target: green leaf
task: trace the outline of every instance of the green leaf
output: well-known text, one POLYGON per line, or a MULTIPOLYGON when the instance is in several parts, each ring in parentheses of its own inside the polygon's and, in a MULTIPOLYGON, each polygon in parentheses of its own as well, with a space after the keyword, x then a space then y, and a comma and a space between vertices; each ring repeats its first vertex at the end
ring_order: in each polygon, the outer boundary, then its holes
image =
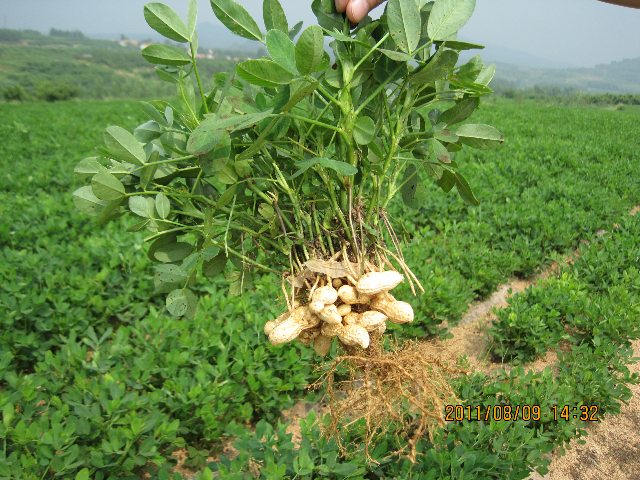
POLYGON ((73 200, 75 205, 81 212, 90 216, 98 216, 103 209, 109 202, 101 200, 93 193, 91 186, 85 186, 76 190, 72 195, 73 200))
POLYGON ((197 297, 190 290, 185 288, 186 289, 177 289, 171 292, 167 297, 166 302, 166 306, 169 313, 177 317, 185 315, 189 318, 194 318, 197 313, 198 305, 197 297))
POLYGON ((402 52, 389 50, 378 48, 377 50, 379 51, 391 59, 395 61, 403 62, 414 61, 414 59, 412 56, 402 52))
POLYGON ((234 296, 240 296, 244 290, 250 288, 252 285, 252 279, 250 274, 244 270, 242 272, 238 271, 232 271, 225 274, 225 278, 230 284, 230 294, 234 296))
POLYGON ((296 48, 295 46, 286 33, 276 29, 272 29, 267 33, 266 40, 267 49, 273 61, 279 64, 293 74, 299 74, 296 65, 296 48))
POLYGON ((150 164, 142 168, 140 175, 140 187, 144 190, 146 190, 148 186, 154 178, 158 168, 158 164, 152 164, 157 161, 159 155, 156 149, 151 155, 149 159, 150 160, 150 164))
POLYGON ((98 216, 97 221, 97 225, 100 226, 105 224, 112 220, 118 218, 122 214, 118 211, 116 212, 121 203, 121 199, 118 198, 105 206, 98 216))
POLYGON ((231 141, 229 133, 225 130, 222 131, 222 136, 219 141, 211 151, 205 154, 200 156, 199 161, 200 166, 207 175, 214 175, 222 171, 225 167, 229 159, 231 152, 231 141))
POLYGON ((340 15, 332 13, 327 13, 324 8, 322 4, 321 0, 313 0, 311 7, 313 12, 317 19, 319 25, 324 28, 330 31, 336 30, 340 31, 343 27, 343 23, 340 15))
POLYGON ((313 166, 317 165, 319 163, 318 158, 313 158, 307 160, 299 161, 295 162, 295 166, 299 167, 299 170, 289 177, 289 179, 293 179, 303 174, 307 170, 313 166))
POLYGON ((161 265, 156 268, 155 278, 160 282, 164 283, 177 284, 185 284, 190 275, 180 267, 176 265, 161 265))
POLYGON ((295 49, 296 64, 298 70, 301 75, 307 75, 315 71, 322 61, 323 54, 325 53, 324 46, 324 37, 322 29, 318 25, 313 25, 304 30, 297 42, 295 49))
POLYGON ((366 145, 373 141, 375 133, 375 124, 373 120, 369 117, 360 117, 356 119, 354 127, 354 137, 357 143, 361 145, 366 145))
POLYGON ((353 166, 346 162, 338 161, 323 157, 321 157, 315 160, 318 160, 318 164, 326 168, 329 168, 334 170, 340 174, 349 176, 354 175, 358 172, 357 167, 353 166))
POLYGON ((418 3, 414 0, 389 0, 387 7, 387 19, 390 33, 396 45, 402 52, 411 53, 416 49, 421 37, 421 18, 418 3))
POLYGON ((163 65, 159 65, 155 67, 156 74, 159 78, 164 81, 175 84, 178 84, 179 80, 180 72, 179 68, 173 66, 163 65))
POLYGON ((431 144, 434 151, 434 155, 435 159, 443 163, 447 164, 451 162, 451 158, 450 154, 446 148, 441 142, 436 139, 431 139, 431 144))
POLYGON ((106 129, 104 135, 104 142, 111 153, 115 155, 117 159, 138 165, 144 165, 146 161, 146 155, 142 145, 137 141, 133 135, 126 130, 118 126, 111 126, 106 129))
MULTIPOLYGON (((198 0, 189 0, 188 15, 188 20, 187 31, 189 38, 193 38, 195 31, 198 12, 198 0)), ((193 49, 197 52, 197 47, 193 49)))
POLYGON ((185 242, 177 242, 171 243, 159 247, 155 250, 154 255, 157 260, 164 263, 171 263, 179 261, 189 256, 192 252, 194 247, 190 244, 185 242))
POLYGON ((224 167, 215 177, 220 183, 228 185, 234 184, 238 181, 238 177, 232 162, 228 162, 224 167))
POLYGON ((224 207, 231 202, 235 194, 236 189, 236 185, 232 185, 226 189, 224 193, 221 195, 216 204, 216 209, 220 209, 224 207))
POLYGON ((102 200, 111 201, 121 199, 125 194, 125 189, 123 184, 113 175, 107 172, 101 172, 92 177, 91 186, 92 190, 96 197, 102 200))
POLYGON ((455 134, 458 135, 460 142, 473 148, 482 149, 486 150, 498 147, 504 140, 504 138, 500 132, 490 125, 478 124, 467 124, 459 126, 455 131, 455 134))
POLYGON ((451 108, 442 113, 437 122, 442 122, 451 125, 459 123, 470 117, 470 116, 479 104, 479 98, 469 98, 461 101, 451 108))
POLYGON ((176 12, 168 6, 161 3, 150 3, 145 5, 144 10, 144 17, 150 27, 165 37, 181 43, 188 42, 191 36, 184 22, 176 12))
POLYGON ((426 203, 426 188, 420 180, 417 168, 414 163, 409 163, 406 168, 402 181, 401 193, 403 201, 407 206, 413 209, 417 209, 426 203))
POLYGON ((288 24, 284 10, 278 0, 263 0, 263 17, 265 26, 268 32, 269 30, 276 29, 288 35, 288 24))
POLYGON ((485 65, 479 74, 474 83, 488 86, 495 74, 496 68, 496 64, 493 64, 489 66, 485 65))
POLYGON ((445 41, 435 41, 434 43, 440 46, 444 45, 448 48, 459 50, 481 49, 485 49, 485 46, 458 41, 452 40, 445 41))
POLYGON ((152 44, 142 50, 142 55, 149 63, 172 66, 183 66, 192 62, 192 60, 188 53, 181 49, 170 45, 152 44))
POLYGON ((87 468, 83 468, 82 470, 78 472, 75 478, 75 480, 89 480, 90 470, 87 468))
POLYGON ((293 74, 282 66, 270 60, 264 59, 248 60, 240 63, 236 66, 236 70, 239 76, 248 82, 255 85, 274 88, 283 85, 289 84, 293 79, 293 74))
POLYGON ((430 38, 434 40, 445 40, 450 36, 456 33, 461 27, 465 25, 473 13, 475 6, 475 0, 438 0, 433 7, 429 16, 427 32, 430 38))
POLYGON ((293 93, 288 101, 282 108, 282 112, 286 112, 293 108, 297 104, 302 100, 310 95, 318 88, 319 82, 308 83, 305 81, 301 81, 307 84, 299 88, 293 93))
POLYGON ((137 195, 129 197, 129 208, 131 212, 141 217, 151 219, 155 218, 155 201, 150 197, 146 197, 137 195))
POLYGON ((471 188, 469 184, 465 178, 457 171, 455 174, 455 181, 457 189, 462 199, 468 204, 474 206, 478 206, 479 202, 473 193, 471 188))
POLYGON ((102 171, 108 171, 105 167, 99 163, 98 159, 102 157, 89 157, 82 160, 78 163, 74 169, 74 172, 80 180, 84 181, 88 178, 93 176, 98 173, 102 171))
POLYGON ((268 220, 272 220, 275 216, 275 212, 274 207, 266 203, 261 203, 258 208, 258 211, 261 216, 268 220))
POLYGON ((160 137, 163 133, 163 129, 154 121, 149 121, 135 128, 133 134, 134 138, 139 142, 145 144, 150 142, 155 139, 160 137))
POLYGON ((166 219, 170 212, 170 201, 167 196, 163 193, 157 193, 155 201, 155 207, 157 212, 161 219, 166 219))
POLYGON ((300 21, 288 32, 289 38, 293 41, 300 31, 302 29, 303 23, 304 22, 300 21))
POLYGON ((422 84, 429 84, 444 78, 454 68, 459 56, 458 52, 451 50, 439 50, 434 59, 422 69, 410 77, 410 80, 415 83, 422 84))
POLYGON ((202 271, 203 275, 207 277, 213 277, 218 275, 223 272, 227 262, 227 257, 224 251, 222 251, 213 258, 204 262, 203 264, 202 271))
POLYGON ((208 261, 214 258, 219 254, 220 250, 220 248, 216 247, 210 247, 205 249, 200 252, 200 255, 203 260, 208 261))
POLYGON ((247 11, 247 10, 238 3, 233 0, 211 0, 211 6, 216 16, 229 30, 235 34, 251 40, 262 41, 262 33, 255 21, 247 11))
POLYGON ((168 125, 166 120, 162 113, 151 104, 147 102, 142 101, 138 102, 139 106, 147 116, 158 124, 166 127, 168 125))
POLYGON ((236 161, 234 167, 239 177, 244 178, 250 177, 252 172, 251 162, 248 160, 242 160, 240 161, 236 161))
POLYGON ((373 75, 378 82, 391 82, 405 76, 407 72, 407 66, 406 62, 399 62, 391 59, 387 56, 381 56, 375 63, 373 75), (398 71, 392 76, 391 76, 398 68, 400 67, 398 71))
POLYGON ((438 179, 437 183, 444 192, 447 193, 456 185, 456 175, 449 170, 443 169, 441 177, 438 179))
POLYGON ((449 130, 443 129, 441 130, 436 130, 433 135, 433 137, 443 142, 452 143, 454 143, 458 141, 458 136, 453 133, 449 130))
POLYGON ((212 150, 223 137, 228 127, 236 125, 250 118, 250 116, 244 115, 217 116, 217 114, 209 117, 200 123, 192 133, 187 144, 187 151, 193 155, 203 155, 212 150))

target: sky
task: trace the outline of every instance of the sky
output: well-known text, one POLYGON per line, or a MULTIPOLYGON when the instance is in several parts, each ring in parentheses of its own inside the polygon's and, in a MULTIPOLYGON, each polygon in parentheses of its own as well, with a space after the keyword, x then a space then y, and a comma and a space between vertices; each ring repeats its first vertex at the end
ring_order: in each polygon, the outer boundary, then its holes
MULTIPOLYGON (((588 67, 620 60, 640 57, 640 10, 616 6, 592 0, 477 0, 475 13, 459 34, 465 40, 522 53, 544 59, 557 66, 576 67, 588 67)), ((80 30, 89 36, 100 34, 136 34, 153 33, 146 24, 142 13, 145 0, 0 0, 0 26, 15 29, 32 29, 47 33, 51 27, 66 30, 80 30)), ((310 0, 280 0, 292 25, 302 19, 307 26, 316 22, 310 8, 310 0)), ((240 2, 262 27, 262 0, 240 0, 240 2)), ((199 22, 219 24, 207 0, 200 0, 199 22)), ((181 15, 186 16, 188 0, 164 0, 181 15)), ((375 11, 381 14, 382 6, 375 11)))

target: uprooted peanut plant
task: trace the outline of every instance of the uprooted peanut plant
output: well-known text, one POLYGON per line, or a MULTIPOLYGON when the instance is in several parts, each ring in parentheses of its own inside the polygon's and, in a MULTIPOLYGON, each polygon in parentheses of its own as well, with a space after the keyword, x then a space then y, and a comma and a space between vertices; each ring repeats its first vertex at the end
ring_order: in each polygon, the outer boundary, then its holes
POLYGON ((474 12, 475 0, 439 1, 389 0, 379 21, 366 17, 353 31, 347 19, 334 11, 333 0, 315 0, 311 6, 319 22, 302 31, 302 22, 290 27, 278 0, 264 0, 265 34, 246 10, 233 0, 210 0, 215 15, 235 34, 265 44, 270 56, 241 62, 231 72, 214 75, 211 91, 197 71, 196 0, 190 0, 187 23, 163 3, 149 3, 143 11, 151 28, 186 48, 157 44, 146 47, 141 54, 156 67, 157 76, 176 85, 178 105, 162 101, 140 102, 149 120, 131 133, 117 126, 107 128, 97 156, 82 160, 74 171, 91 183, 73 193, 77 207, 103 224, 128 213, 138 221, 128 231, 149 230, 149 260, 159 263, 155 279, 157 292, 168 294, 166 304, 170 314, 194 316, 199 302, 192 290, 198 276, 226 276, 233 296, 251 288, 255 272, 270 272, 280 276, 287 310, 278 319, 266 322, 265 332, 274 345, 296 339, 326 356, 334 336, 345 346, 370 347, 370 334, 377 338, 384 332, 386 319, 399 324, 414 320, 410 304, 395 300, 388 291, 406 279, 414 292, 422 287, 403 259, 404 226, 386 213, 389 205, 399 193, 406 206, 414 210, 428 201, 430 180, 447 193, 455 186, 462 199, 473 206, 478 203, 453 156, 465 146, 484 149, 497 147, 504 139, 492 126, 465 123, 489 88, 496 67, 484 65, 478 55, 462 66, 456 66, 460 51, 484 47, 455 40, 458 31, 474 12), (331 40, 331 55, 324 50, 325 39, 331 40), (450 101, 445 111, 434 107, 450 101))

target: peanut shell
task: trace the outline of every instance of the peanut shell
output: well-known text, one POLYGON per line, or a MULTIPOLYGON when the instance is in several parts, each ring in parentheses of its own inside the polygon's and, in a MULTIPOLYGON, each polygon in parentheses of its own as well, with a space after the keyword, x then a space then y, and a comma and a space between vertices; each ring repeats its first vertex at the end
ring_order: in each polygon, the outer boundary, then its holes
POLYGON ((342 318, 338 311, 336 306, 332 304, 333 305, 327 305, 322 311, 318 313, 318 316, 324 321, 329 324, 338 324, 342 322, 342 318))
POLYGON ((340 340, 347 345, 358 345, 364 349, 368 347, 370 339, 368 333, 365 328, 359 325, 346 325, 343 329, 339 336, 340 340))
POLYGON ((326 305, 335 303, 338 297, 338 293, 331 285, 327 285, 316 289, 312 296, 312 301, 316 301, 324 303, 326 305))
POLYGON ((313 347, 316 353, 317 354, 322 357, 326 356, 330 350, 332 342, 332 337, 328 336, 320 335, 314 339, 313 347))
POLYGON ((308 328, 308 324, 302 316, 291 315, 289 318, 273 329, 269 336, 269 341, 275 346, 292 341, 297 338, 304 329, 308 328))
POLYGON ((337 310, 340 315, 340 316, 344 317, 346 315, 351 312, 351 305, 349 304, 342 304, 337 307, 337 310))
POLYGON ((374 295, 384 291, 391 290, 404 280, 404 276, 397 272, 393 271, 387 271, 383 272, 371 272, 363 275, 358 281, 355 288, 362 294, 367 295, 374 295))
POLYGON ((384 324, 388 317, 383 313, 376 311, 371 310, 365 312, 360 315, 358 324, 365 328, 367 332, 371 332, 377 329, 379 326, 384 324))
POLYGON ((318 301, 314 300, 309 303, 308 307, 311 312, 316 314, 320 312, 324 308, 325 304, 321 301, 318 301))
POLYGON ((372 301, 371 308, 385 314, 393 323, 402 324, 412 322, 414 318, 414 313, 410 304, 395 300, 393 296, 387 293, 376 295, 372 301))
POLYGON ((343 282, 341 279, 337 278, 332 281, 332 284, 335 289, 341 288, 340 287, 342 286, 343 282))
POLYGON ((366 295, 358 295, 358 292, 355 287, 348 285, 344 285, 338 289, 338 294, 339 298, 346 304, 351 304, 349 305, 358 304, 365 304, 370 301, 371 297, 366 295))
POLYGON ((266 336, 269 336, 270 334, 276 326, 276 322, 273 320, 271 320, 266 323, 264 327, 264 332, 266 336))
POLYGON ((345 325, 349 325, 360 324, 360 314, 355 312, 351 312, 349 313, 343 317, 343 324, 345 325))
POLYGON ((329 337, 333 337, 337 336, 342 333, 344 327, 341 323, 339 324, 333 324, 323 323, 321 331, 321 335, 329 337))

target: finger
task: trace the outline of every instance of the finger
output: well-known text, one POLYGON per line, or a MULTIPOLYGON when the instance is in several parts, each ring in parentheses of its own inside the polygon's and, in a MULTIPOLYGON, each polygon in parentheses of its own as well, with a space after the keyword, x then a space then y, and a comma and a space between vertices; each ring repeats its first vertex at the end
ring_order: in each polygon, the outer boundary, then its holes
POLYGON ((349 2, 349 0, 335 0, 335 5, 338 12, 345 12, 349 2))
MULTIPOLYGON (((351 21, 355 23, 359 23, 371 10, 381 4, 385 0, 350 0, 346 8, 346 12, 348 17, 351 21)), ((344 0, 337 0, 342 1, 344 0)))

